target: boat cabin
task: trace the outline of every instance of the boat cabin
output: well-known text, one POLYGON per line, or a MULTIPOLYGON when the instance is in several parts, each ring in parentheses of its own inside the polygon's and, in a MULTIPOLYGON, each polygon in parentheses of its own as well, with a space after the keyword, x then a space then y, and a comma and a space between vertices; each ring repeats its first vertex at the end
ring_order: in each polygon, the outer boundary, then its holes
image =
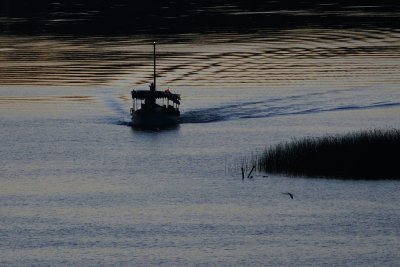
POLYGON ((155 111, 153 110, 161 111, 173 114, 179 115, 180 95, 172 93, 168 90, 164 91, 149 90, 132 90, 133 107, 131 110, 131 116, 134 112, 147 111, 155 111))

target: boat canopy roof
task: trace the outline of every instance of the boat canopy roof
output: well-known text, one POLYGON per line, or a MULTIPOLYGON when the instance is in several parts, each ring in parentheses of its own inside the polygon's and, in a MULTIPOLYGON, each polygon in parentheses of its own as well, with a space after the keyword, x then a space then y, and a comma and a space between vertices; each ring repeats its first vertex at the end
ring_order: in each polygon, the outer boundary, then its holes
POLYGON ((165 98, 179 105, 181 99, 179 94, 175 94, 168 91, 158 91, 138 90, 132 90, 132 98, 135 99, 148 99, 155 98, 153 99, 165 98))

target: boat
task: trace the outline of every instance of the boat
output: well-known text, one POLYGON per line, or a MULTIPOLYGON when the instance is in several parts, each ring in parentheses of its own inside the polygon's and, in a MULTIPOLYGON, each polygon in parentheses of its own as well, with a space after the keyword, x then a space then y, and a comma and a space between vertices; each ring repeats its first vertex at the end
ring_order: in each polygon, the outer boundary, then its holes
POLYGON ((153 81, 150 85, 150 90, 132 90, 131 93, 133 102, 133 106, 130 110, 131 118, 133 125, 138 126, 167 126, 180 124, 180 112, 179 107, 181 98, 179 94, 172 93, 169 88, 163 91, 157 90, 156 83, 156 44, 154 41, 153 46, 153 81))

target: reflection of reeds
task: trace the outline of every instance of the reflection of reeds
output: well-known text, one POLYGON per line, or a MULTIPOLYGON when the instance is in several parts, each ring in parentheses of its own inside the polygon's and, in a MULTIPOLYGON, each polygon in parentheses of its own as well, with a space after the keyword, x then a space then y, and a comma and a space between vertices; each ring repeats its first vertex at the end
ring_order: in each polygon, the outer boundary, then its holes
POLYGON ((390 178, 391 179, 400 178, 400 167, 398 157, 400 150, 400 130, 396 129, 390 130, 372 130, 353 133, 342 136, 328 136, 317 138, 312 137, 279 144, 276 146, 265 150, 256 162, 260 171, 264 171, 272 173, 284 173, 289 175, 298 176, 338 177, 360 179, 390 178))

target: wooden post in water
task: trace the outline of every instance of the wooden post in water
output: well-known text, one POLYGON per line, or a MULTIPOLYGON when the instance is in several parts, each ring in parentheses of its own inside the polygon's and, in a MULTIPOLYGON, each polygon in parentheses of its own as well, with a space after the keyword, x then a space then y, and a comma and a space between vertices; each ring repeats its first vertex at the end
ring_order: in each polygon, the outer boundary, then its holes
POLYGON ((250 178, 251 174, 254 170, 255 169, 255 165, 254 165, 248 175, 247 178, 250 178))
POLYGON ((242 174, 242 180, 244 180, 244 168, 243 167, 241 168, 242 174))

